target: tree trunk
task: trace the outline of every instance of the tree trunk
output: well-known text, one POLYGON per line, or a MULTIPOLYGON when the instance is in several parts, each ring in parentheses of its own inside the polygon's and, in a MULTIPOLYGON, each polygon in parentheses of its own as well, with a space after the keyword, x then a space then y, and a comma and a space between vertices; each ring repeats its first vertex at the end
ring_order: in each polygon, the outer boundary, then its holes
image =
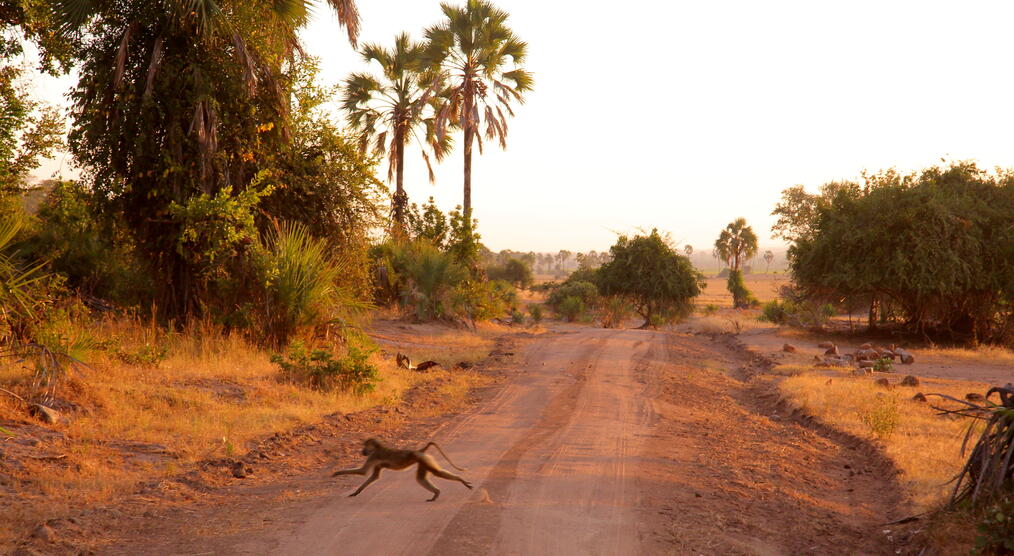
POLYGON ((868 329, 873 330, 877 328, 878 309, 879 305, 876 297, 874 295, 871 300, 868 318, 868 329))
POLYGON ((405 133, 404 129, 399 129, 396 133, 395 141, 396 157, 396 191, 393 201, 394 223, 392 235, 397 239, 402 239, 406 235, 405 220, 405 211, 408 199, 403 187, 404 169, 404 161, 405 133))
POLYGON ((464 172, 463 195, 463 212, 466 222, 471 223, 472 217, 471 193, 472 146, 474 141, 475 127, 478 123, 471 120, 474 101, 473 92, 470 86, 466 85, 464 93, 463 109, 465 113, 466 124, 464 127, 464 172))

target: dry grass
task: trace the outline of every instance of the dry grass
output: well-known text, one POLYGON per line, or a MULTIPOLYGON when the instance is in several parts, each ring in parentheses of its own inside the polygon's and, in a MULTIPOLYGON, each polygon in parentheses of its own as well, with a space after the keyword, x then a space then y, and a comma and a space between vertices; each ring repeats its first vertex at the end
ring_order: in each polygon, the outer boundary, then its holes
POLYGON ((971 362, 976 363, 1014 365, 1014 350, 1008 349, 1003 347, 990 345, 983 345, 976 348, 946 348, 936 347, 922 351, 930 357, 941 357, 957 359, 963 362, 971 362))
MULTIPOLYGON (((761 303, 777 298, 778 287, 788 283, 788 277, 783 274, 749 274, 744 277, 745 283, 747 287, 761 303)), ((720 278, 716 276, 706 277, 706 286, 702 293, 695 301, 697 305, 701 307, 711 304, 721 308, 732 307, 732 295, 727 289, 727 278, 720 278)))
MULTIPOLYGON (((843 431, 879 442, 902 473, 902 483, 917 511, 922 511, 940 504, 949 493, 946 483, 958 472, 965 459, 960 453, 960 446, 969 422, 965 419, 953 419, 939 416, 929 405, 949 405, 930 397, 930 404, 910 400, 917 391, 948 394, 959 398, 970 392, 985 392, 986 385, 968 382, 935 380, 918 388, 896 387, 886 391, 875 385, 873 379, 846 375, 830 377, 825 374, 805 373, 783 379, 780 388, 788 403, 843 431), (890 426, 893 418, 896 426, 890 426)), ((889 375, 894 385, 901 379, 896 375, 889 375)))
POLYGON ((758 321, 752 311, 723 311, 709 315, 694 317, 686 321, 685 326, 691 330, 708 334, 723 334, 727 333, 736 334, 752 329, 769 327, 769 324, 758 321))
MULTIPOLYGON (((89 411, 53 428, 64 434, 66 439, 39 448, 67 455, 60 463, 26 462, 26 472, 38 490, 53 507, 101 502, 134 490, 138 481, 171 475, 202 459, 242 455, 255 439, 318 421, 325 415, 396 403, 407 389, 422 382, 438 381, 440 391, 450 398, 460 398, 484 379, 475 373, 438 369, 425 374, 398 369, 393 359, 377 353, 371 357, 382 378, 374 392, 362 397, 343 393, 318 391, 280 380, 278 367, 269 361, 270 353, 246 342, 243 338, 205 327, 174 334, 144 323, 109 320, 91 328, 90 334, 126 352, 139 352, 145 345, 168 349, 168 358, 156 366, 127 364, 110 349, 93 352, 88 367, 77 370, 63 381, 56 395, 84 406, 89 411), (173 457, 151 457, 122 449, 122 441, 161 446, 173 457)), ((457 331, 412 339, 435 346, 425 355, 455 362, 465 360, 476 362, 486 356, 494 331, 476 333, 457 331)), ((6 360, 0 367, 0 386, 24 394, 30 391, 25 369, 6 360)), ((0 397, 0 419, 24 420, 23 410, 12 397, 0 397)))

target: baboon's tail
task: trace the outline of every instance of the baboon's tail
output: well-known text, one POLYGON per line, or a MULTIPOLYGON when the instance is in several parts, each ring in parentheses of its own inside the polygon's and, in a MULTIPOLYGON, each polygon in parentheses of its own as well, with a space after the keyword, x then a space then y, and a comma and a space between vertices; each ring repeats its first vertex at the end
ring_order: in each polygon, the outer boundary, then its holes
POLYGON ((444 458, 451 466, 460 471, 466 471, 466 469, 459 467, 453 463, 450 459, 443 451, 435 442, 429 442, 421 451, 425 452, 431 445, 437 448, 437 449, 444 458))

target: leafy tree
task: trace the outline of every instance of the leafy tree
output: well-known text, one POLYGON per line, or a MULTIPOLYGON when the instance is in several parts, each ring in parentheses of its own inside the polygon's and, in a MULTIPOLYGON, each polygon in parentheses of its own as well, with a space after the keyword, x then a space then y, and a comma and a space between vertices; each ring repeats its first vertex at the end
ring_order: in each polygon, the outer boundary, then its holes
POLYGON ((744 218, 737 218, 724 229, 715 243, 715 252, 717 257, 723 260, 732 271, 741 270, 741 265, 755 255, 758 249, 758 238, 744 218))
POLYGON ((498 9, 485 0, 467 0, 463 8, 444 3, 440 4, 446 20, 426 30, 428 43, 426 55, 427 65, 448 77, 448 87, 435 119, 435 135, 442 140, 452 125, 460 126, 464 135, 464 186, 463 215, 466 220, 472 219, 471 188, 471 164, 473 143, 477 142, 481 155, 484 135, 487 140, 498 140, 502 148, 506 148, 507 114, 513 116, 512 103, 524 103, 524 93, 531 90, 533 82, 531 74, 517 65, 524 62, 527 44, 516 37, 506 24, 508 13, 498 9))
POLYGON ((864 301, 870 305, 870 325, 875 325, 890 312, 901 316, 910 327, 925 332, 933 328, 969 339, 1014 342, 1014 211, 1014 173, 1006 170, 991 174, 966 161, 944 167, 932 167, 905 176, 892 170, 864 176, 863 184, 834 182, 824 185, 818 194, 808 194, 800 188, 789 188, 774 213, 779 217, 774 230, 792 242, 788 252, 789 268, 795 282, 809 299, 864 301))
MULTIPOLYGON (((170 206, 188 207, 196 198, 214 199, 218 206, 253 211, 255 207, 244 201, 230 205, 222 195, 242 195, 259 174, 275 165, 279 153, 285 153, 291 136, 287 70, 300 51, 297 32, 307 21, 310 1, 162 0, 151 2, 121 2, 110 0, 62 0, 54 5, 62 21, 61 33, 78 43, 74 53, 80 64, 81 79, 71 96, 75 104, 73 128, 69 136, 71 151, 84 167, 105 212, 123 221, 135 246, 160 280, 162 308, 168 316, 184 317, 203 312, 206 290, 190 255, 180 250, 188 224, 178 218, 189 211, 170 211, 170 206)), ((329 0, 353 40, 358 30, 358 15, 352 0, 329 0)), ((247 221, 248 215, 213 213, 230 221, 247 221)), ((231 250, 230 246, 217 246, 213 250, 231 250)))
POLYGON ((741 265, 755 255, 758 249, 758 244, 757 236, 743 218, 737 218, 724 229, 715 243, 715 256, 725 262, 729 269, 728 288, 733 295, 734 307, 739 308, 748 307, 753 300, 749 291, 745 286, 742 274, 741 265))
POLYGON ((511 258, 504 265, 500 266, 491 267, 486 271, 490 279, 499 280, 503 280, 519 288, 525 288, 531 285, 533 281, 532 273, 528 264, 519 259, 511 258))
POLYGON ((427 203, 423 206, 420 212, 418 205, 413 204, 409 210, 407 216, 409 236, 415 239, 422 239, 441 249, 445 248, 449 233, 449 226, 446 215, 436 206, 434 199, 430 197, 427 203))
POLYGON ((632 238, 620 236, 617 242, 610 250, 612 260, 603 265, 598 271, 599 283, 603 294, 621 296, 629 299, 637 313, 645 320, 641 328, 655 326, 661 321, 673 320, 690 312, 692 299, 699 295, 704 285, 704 276, 696 270, 685 256, 679 255, 658 233, 656 229, 648 235, 639 235, 632 238))
POLYGON ((424 145, 422 155, 428 168, 430 181, 435 179, 425 144, 431 145, 438 160, 442 159, 449 149, 451 136, 444 134, 439 142, 434 134, 433 117, 424 117, 426 107, 436 102, 441 82, 436 75, 418 72, 424 46, 411 40, 407 33, 396 35, 394 48, 389 49, 373 44, 366 44, 360 51, 366 63, 375 62, 382 68, 381 77, 359 72, 351 74, 345 81, 342 105, 347 114, 347 120, 359 137, 360 149, 365 153, 372 142, 374 153, 388 156, 388 180, 396 179, 396 189, 393 199, 393 222, 395 235, 404 235, 406 226, 406 214, 408 198, 403 187, 406 145, 412 140, 424 145), (425 136, 419 137, 420 127, 425 136))

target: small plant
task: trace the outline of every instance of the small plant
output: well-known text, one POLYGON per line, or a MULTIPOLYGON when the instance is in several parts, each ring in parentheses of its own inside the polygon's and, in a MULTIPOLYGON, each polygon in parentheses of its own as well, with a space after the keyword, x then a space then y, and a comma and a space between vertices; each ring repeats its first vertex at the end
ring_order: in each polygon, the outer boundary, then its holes
POLYGON ((541 305, 535 304, 530 304, 527 308, 531 319, 533 323, 538 324, 542 321, 543 317, 543 311, 541 305))
POLYGON ((893 360, 889 357, 882 357, 875 362, 873 367, 874 371, 888 373, 893 371, 893 360))
POLYGON ((276 354, 271 357, 271 361, 280 367, 284 376, 290 380, 305 383, 318 390, 329 391, 336 389, 353 392, 357 395, 363 395, 373 391, 380 378, 376 366, 369 362, 369 357, 376 349, 364 349, 350 344, 346 357, 336 359, 330 351, 323 349, 315 349, 309 352, 303 342, 293 342, 290 346, 287 356, 276 354))
POLYGON ((569 296, 561 301, 557 310, 568 322, 574 322, 581 315, 585 312, 586 308, 584 301, 580 298, 576 296, 569 296))
POLYGON ((706 315, 711 315, 717 312, 718 306, 714 304, 710 303, 705 305, 702 309, 702 313, 706 315))
POLYGON ((516 308, 511 311, 511 316, 512 324, 521 326, 525 324, 525 314, 516 308))
POLYGON ((1014 554, 1014 494, 1008 494, 999 499, 985 511, 985 516, 977 527, 979 533, 975 542, 975 552, 979 554, 1014 554))
POLYGON ((891 397, 876 398, 874 408, 860 413, 860 419, 870 430, 874 435, 883 440, 889 438, 896 429, 900 421, 899 412, 895 399, 891 397))
POLYGON ((156 367, 168 358, 169 348, 167 345, 157 345, 146 343, 144 345, 132 350, 127 350, 116 348, 113 353, 116 358, 127 365, 152 368, 156 367))
POLYGON ((782 302, 776 299, 763 304, 762 313, 759 317, 759 320, 781 325, 789 322, 792 306, 791 302, 782 302))

